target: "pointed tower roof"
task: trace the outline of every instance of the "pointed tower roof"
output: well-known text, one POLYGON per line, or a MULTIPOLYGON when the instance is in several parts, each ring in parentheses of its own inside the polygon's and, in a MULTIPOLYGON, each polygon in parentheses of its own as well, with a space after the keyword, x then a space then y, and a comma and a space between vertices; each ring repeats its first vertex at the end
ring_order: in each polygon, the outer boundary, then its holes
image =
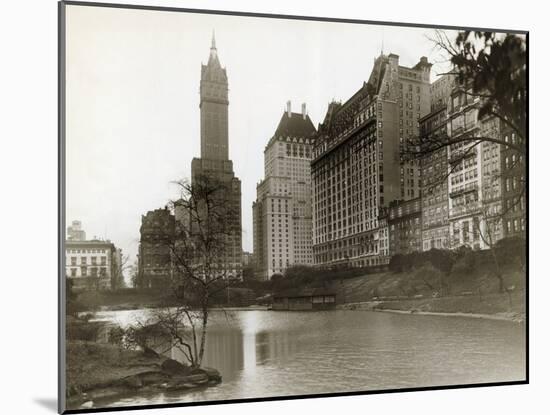
POLYGON ((201 67, 201 79, 206 80, 220 82, 227 82, 227 76, 225 68, 222 67, 218 57, 215 37, 215 33, 213 30, 209 58, 206 65, 202 64, 201 67))
POLYGON ((215 32, 213 29, 212 38, 210 51, 210 55, 209 58, 208 65, 215 64, 213 65, 221 66, 218 58, 216 44, 215 36, 215 32))

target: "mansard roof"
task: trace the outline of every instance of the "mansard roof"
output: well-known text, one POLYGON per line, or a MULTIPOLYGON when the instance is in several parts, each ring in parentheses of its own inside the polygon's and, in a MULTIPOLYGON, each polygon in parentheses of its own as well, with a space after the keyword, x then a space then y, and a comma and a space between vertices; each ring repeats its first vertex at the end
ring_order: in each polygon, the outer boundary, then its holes
POLYGON ((305 118, 305 120, 302 114, 292 112, 289 118, 288 112, 285 112, 282 116, 275 133, 275 137, 284 136, 309 138, 316 133, 316 130, 308 114, 305 118))

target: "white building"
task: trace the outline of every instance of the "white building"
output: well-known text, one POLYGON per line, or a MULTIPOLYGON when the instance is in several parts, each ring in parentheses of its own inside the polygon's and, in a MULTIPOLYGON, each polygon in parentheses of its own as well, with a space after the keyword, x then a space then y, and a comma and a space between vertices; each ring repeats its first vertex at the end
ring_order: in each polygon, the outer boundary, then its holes
POLYGON ((291 265, 313 265, 312 244, 311 170, 309 165, 312 158, 312 146, 316 130, 306 112, 305 104, 302 104, 302 113, 293 113, 289 101, 273 137, 269 141, 264 151, 265 179, 257 185, 257 200, 253 203, 254 253, 259 278, 267 279, 277 273, 282 273, 291 265))
POLYGON ((84 241, 80 241, 66 240, 65 247, 66 256, 65 260, 66 276, 73 281, 73 288, 77 290, 96 289, 110 289, 112 285, 111 279, 115 275, 119 275, 115 267, 120 265, 116 258, 117 251, 113 243, 109 241, 94 240, 84 241))

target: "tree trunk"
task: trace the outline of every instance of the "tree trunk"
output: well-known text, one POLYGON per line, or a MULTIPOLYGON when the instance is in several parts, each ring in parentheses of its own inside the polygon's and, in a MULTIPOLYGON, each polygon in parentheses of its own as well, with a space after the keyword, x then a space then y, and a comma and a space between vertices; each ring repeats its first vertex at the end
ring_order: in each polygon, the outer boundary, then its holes
POLYGON ((199 354, 197 360, 197 366, 201 366, 204 353, 205 349, 206 338, 208 318, 208 294, 206 293, 204 298, 202 302, 202 328, 200 346, 199 354))

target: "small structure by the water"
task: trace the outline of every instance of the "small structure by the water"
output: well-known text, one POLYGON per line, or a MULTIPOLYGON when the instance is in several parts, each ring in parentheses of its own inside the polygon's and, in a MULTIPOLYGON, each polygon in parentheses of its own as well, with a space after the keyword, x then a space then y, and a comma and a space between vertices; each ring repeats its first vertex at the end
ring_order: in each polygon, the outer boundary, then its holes
POLYGON ((324 310, 336 308, 336 295, 335 293, 324 288, 309 288, 311 289, 291 290, 274 294, 272 308, 274 310, 288 310, 293 311, 316 310, 324 310))

